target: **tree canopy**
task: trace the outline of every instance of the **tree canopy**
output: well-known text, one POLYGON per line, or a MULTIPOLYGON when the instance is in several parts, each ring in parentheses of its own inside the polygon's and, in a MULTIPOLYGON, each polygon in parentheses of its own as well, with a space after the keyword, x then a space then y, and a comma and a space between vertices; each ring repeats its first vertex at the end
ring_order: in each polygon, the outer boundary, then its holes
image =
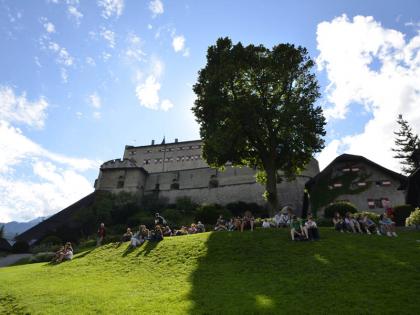
POLYGON ((320 94, 316 77, 311 71, 314 64, 305 48, 288 44, 280 44, 269 49, 261 45, 257 46, 252 45, 244 46, 239 42, 234 46, 229 38, 219 38, 216 44, 208 48, 206 66, 199 71, 198 82, 193 86, 197 97, 192 109, 200 126, 200 134, 204 143, 203 156, 211 166, 222 167, 229 161, 234 165, 243 165, 254 167, 263 172, 266 184, 266 195, 272 209, 277 207, 277 192, 278 170, 287 179, 293 179, 310 161, 314 153, 319 152, 324 147, 325 121, 321 108, 314 105, 320 94))
POLYGON ((420 141, 419 136, 412 131, 412 129, 407 120, 404 120, 401 114, 398 117, 397 122, 399 126, 399 130, 394 133, 396 137, 394 142, 396 147, 391 149, 397 154, 393 157, 399 159, 401 164, 401 169, 406 175, 410 175, 412 173, 418 168, 420 167, 420 158, 418 157, 420 153, 420 141))

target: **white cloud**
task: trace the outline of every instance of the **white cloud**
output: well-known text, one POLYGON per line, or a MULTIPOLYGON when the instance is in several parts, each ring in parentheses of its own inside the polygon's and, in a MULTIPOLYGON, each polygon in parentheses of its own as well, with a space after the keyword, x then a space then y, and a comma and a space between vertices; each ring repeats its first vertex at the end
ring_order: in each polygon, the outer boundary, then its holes
POLYGON ((150 31, 153 27, 151 24, 148 24, 147 27, 150 31))
POLYGON ((99 95, 95 92, 91 94, 88 97, 89 104, 94 108, 99 109, 101 108, 101 99, 99 95))
POLYGON ((76 201, 93 190, 91 183, 81 174, 88 170, 97 168, 101 162, 82 158, 74 158, 49 151, 26 137, 20 129, 12 125, 14 123, 43 128, 46 118, 46 111, 49 105, 44 98, 34 101, 29 101, 24 93, 18 96, 10 86, 0 86, 0 215, 0 221, 19 220, 28 220, 38 216, 50 215, 76 201))
POLYGON ((55 27, 53 23, 49 22, 47 18, 43 17, 39 20, 41 20, 41 24, 42 23, 44 28, 47 32, 48 33, 55 33, 55 27))
POLYGON ((128 46, 125 50, 124 54, 128 59, 138 61, 142 61, 146 55, 143 51, 142 48, 142 41, 140 37, 133 33, 129 33, 127 37, 128 46))
POLYGON ((15 94, 14 90, 10 87, 6 86, 0 86, 0 120, 4 120, 10 122, 24 124, 35 127, 40 128, 44 127, 44 123, 47 115, 46 110, 49 106, 46 100, 42 97, 36 101, 30 101, 26 98, 26 94, 24 91, 20 96, 15 94))
POLYGON ((171 101, 167 99, 165 99, 161 102, 160 107, 160 109, 164 111, 167 111, 173 107, 173 105, 171 101))
POLYGON ((124 7, 124 1, 122 0, 100 0, 97 2, 98 6, 102 8, 102 18, 103 16, 106 20, 114 15, 118 17, 122 14, 124 7))
POLYGON ((40 62, 38 57, 36 56, 35 55, 34 60, 36 65, 40 68, 42 68, 42 64, 40 62))
POLYGON ((61 68, 60 71, 61 78, 63 83, 68 83, 68 74, 66 68, 61 68))
POLYGON ((371 17, 357 16, 350 20, 344 15, 334 19, 330 22, 323 22, 318 25, 317 34, 318 49, 320 53, 317 59, 320 70, 325 70, 330 83, 326 91, 326 97, 331 105, 325 109, 326 116, 332 122, 342 119, 357 119, 351 116, 351 105, 360 103, 372 117, 364 126, 363 131, 358 134, 347 135, 338 139, 334 139, 320 155, 321 164, 331 160, 338 154, 344 151, 348 153, 362 155, 376 162, 394 170, 398 170, 398 162, 393 157, 391 149, 394 145, 394 136, 393 131, 398 128, 396 121, 397 115, 402 113, 418 134, 420 130, 420 110, 418 110, 420 102, 420 33, 408 40, 404 34, 395 30, 385 28, 371 17))
POLYGON ((94 119, 99 120, 101 117, 101 112, 97 111, 94 111, 92 115, 94 119))
POLYGON ((103 28, 100 33, 101 36, 107 41, 109 46, 112 48, 116 47, 115 46, 115 33, 113 31, 103 28))
POLYGON ((88 65, 92 66, 96 66, 96 64, 95 60, 91 57, 86 57, 86 58, 85 60, 88 65))
POLYGON ((81 21, 82 17, 83 19, 83 14, 79 11, 77 7, 72 5, 69 5, 67 9, 68 13, 70 17, 70 18, 74 19, 77 25, 80 25, 81 21))
POLYGON ((156 110, 158 109, 159 97, 158 93, 161 87, 160 83, 156 80, 155 76, 152 75, 147 77, 147 79, 142 83, 137 85, 136 90, 136 95, 141 105, 147 108, 156 110))
POLYGON ((175 52, 180 52, 184 50, 185 46, 185 37, 181 35, 177 36, 175 36, 172 41, 172 45, 175 52))
POLYGON ((149 9, 152 13, 152 16, 153 18, 160 14, 163 14, 164 12, 164 8, 163 3, 159 0, 153 0, 149 2, 149 9))
POLYGON ((85 159, 73 158, 50 152, 26 137, 19 128, 14 127, 4 120, 0 120, 0 163, 0 221, 19 220, 27 220, 39 216, 50 215, 76 201, 93 190, 92 185, 81 173, 87 170, 97 168, 101 162, 85 159), (25 169, 24 175, 19 174, 20 167, 25 169), (32 173, 26 170, 32 168, 32 173))
POLYGON ((58 43, 50 41, 48 44, 48 49, 53 52, 56 53, 57 58, 56 59, 57 63, 61 64, 65 66, 72 66, 74 62, 74 58, 69 54, 66 48, 60 46, 58 43))
POLYGON ((112 56, 111 54, 106 52, 102 52, 102 60, 103 58, 104 62, 107 62, 112 56))

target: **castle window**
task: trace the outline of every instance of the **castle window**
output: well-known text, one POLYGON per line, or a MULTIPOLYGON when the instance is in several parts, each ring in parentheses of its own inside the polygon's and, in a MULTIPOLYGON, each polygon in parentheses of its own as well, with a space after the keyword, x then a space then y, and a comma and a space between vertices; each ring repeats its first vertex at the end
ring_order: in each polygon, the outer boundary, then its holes
POLYGON ((117 184, 117 188, 123 188, 124 186, 124 178, 123 176, 119 176, 119 178, 117 184))
POLYGON ((391 186, 391 181, 387 180, 381 182, 381 186, 391 186))
POLYGON ((351 169, 349 168, 344 168, 343 167, 342 172, 350 172, 351 169))
POLYGON ((353 172, 357 172, 360 171, 360 168, 356 167, 354 167, 350 170, 353 172))
POLYGON ((363 187, 367 185, 367 183, 365 182, 359 182, 356 184, 360 187, 363 187))
POLYGON ((333 186, 334 188, 338 188, 342 187, 342 183, 334 183, 333 186))
POLYGON ((159 190, 160 188, 160 184, 155 184, 155 190, 159 190))
POLYGON ((176 178, 174 179, 173 179, 172 183, 170 187, 170 188, 174 190, 178 190, 179 188, 179 183, 176 178))

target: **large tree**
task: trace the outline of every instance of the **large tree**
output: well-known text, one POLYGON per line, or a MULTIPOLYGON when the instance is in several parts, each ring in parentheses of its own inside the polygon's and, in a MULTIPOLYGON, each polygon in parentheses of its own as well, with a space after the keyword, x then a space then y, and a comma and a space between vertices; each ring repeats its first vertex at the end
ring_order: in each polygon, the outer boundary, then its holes
POLYGON ((206 65, 199 73, 198 81, 194 87, 197 98, 192 109, 200 126, 200 134, 204 143, 203 156, 211 166, 222 167, 229 161, 234 165, 244 165, 256 168, 264 175, 267 199, 272 211, 278 207, 277 186, 280 170, 286 179, 293 179, 310 161, 314 153, 318 152, 324 147, 325 121, 321 107, 313 105, 320 95, 319 88, 315 75, 311 71, 314 63, 310 58, 306 49, 289 44, 279 44, 270 50, 262 46, 249 45, 245 47, 240 43, 233 45, 229 38, 219 38, 216 44, 208 48, 206 65))
POLYGON ((410 175, 412 173, 418 168, 420 167, 420 160, 418 156, 420 149, 420 140, 418 135, 413 132, 411 127, 408 122, 409 121, 404 120, 401 114, 398 117, 397 122, 399 126, 399 130, 394 133, 396 137, 394 142, 396 147, 391 149, 397 154, 393 157, 399 159, 401 164, 401 169, 406 175, 410 175))

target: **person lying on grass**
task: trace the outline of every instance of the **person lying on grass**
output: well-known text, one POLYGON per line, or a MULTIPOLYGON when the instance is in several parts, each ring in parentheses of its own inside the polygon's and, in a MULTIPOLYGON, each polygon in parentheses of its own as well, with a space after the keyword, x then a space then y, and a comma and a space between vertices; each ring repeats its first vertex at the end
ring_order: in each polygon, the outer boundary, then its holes
POLYGON ((244 213, 244 217, 242 218, 241 227, 241 232, 243 232, 244 228, 248 228, 249 227, 251 231, 253 231, 254 225, 254 218, 251 212, 252 211, 247 211, 244 213))
POLYGON ((308 217, 303 229, 306 230, 306 235, 309 240, 319 240, 320 236, 319 235, 319 230, 318 230, 316 222, 314 220, 312 215, 308 215, 308 217))
POLYGON ((335 230, 342 232, 344 232, 345 226, 345 225, 344 221, 339 212, 335 212, 332 220, 334 225, 335 230))
POLYGON ((163 240, 163 232, 160 226, 158 225, 156 225, 154 230, 151 233, 150 241, 156 241, 158 242, 163 240))
POLYGON ((345 224, 347 230, 352 232, 354 233, 358 233, 356 232, 362 233, 359 222, 353 217, 352 213, 348 212, 347 212, 344 220, 345 224))
POLYGON ((389 217, 388 218, 386 213, 385 213, 380 216, 380 218, 379 223, 381 227, 381 228, 386 234, 386 235, 390 237, 393 236, 397 237, 398 235, 396 234, 395 225, 395 224, 389 217))
POLYGON ((181 229, 175 231, 174 236, 179 236, 186 235, 188 234, 188 230, 186 226, 182 226, 181 229))

